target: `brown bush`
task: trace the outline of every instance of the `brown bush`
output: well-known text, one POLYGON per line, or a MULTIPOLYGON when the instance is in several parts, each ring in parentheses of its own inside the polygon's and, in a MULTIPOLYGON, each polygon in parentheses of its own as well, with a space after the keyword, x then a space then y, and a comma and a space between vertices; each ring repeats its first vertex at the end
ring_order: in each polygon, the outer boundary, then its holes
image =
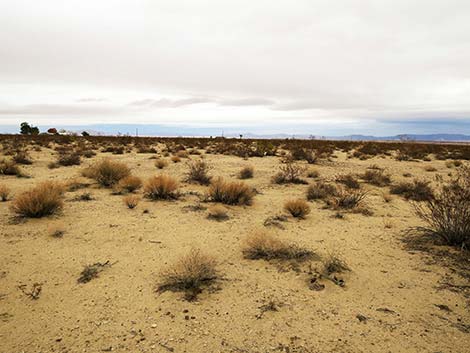
POLYGON ((273 182, 277 184, 293 183, 296 184, 306 184, 305 180, 301 179, 301 175, 305 172, 306 168, 303 166, 295 163, 291 161, 287 161, 287 162, 279 167, 280 171, 273 177, 273 182))
POLYGON ((313 169, 308 171, 307 176, 310 178, 318 178, 320 174, 317 170, 313 169))
POLYGON ((72 153, 61 154, 58 156, 57 163, 60 165, 65 166, 80 165, 81 161, 80 155, 76 152, 70 152, 72 153))
POLYGON ((429 200, 433 198, 433 192, 429 181, 415 179, 412 183, 410 182, 402 182, 391 186, 390 191, 393 194, 402 195, 406 200, 410 199, 414 201, 424 201, 429 200))
POLYGON ((181 162, 181 158, 177 156, 172 156, 171 159, 172 162, 177 163, 181 162))
POLYGON ((186 300, 194 300, 201 293, 203 288, 212 285, 219 277, 218 272, 216 269, 217 263, 213 258, 202 253, 200 250, 192 249, 188 254, 184 256, 172 266, 165 270, 160 275, 160 281, 157 290, 160 292, 169 291, 184 292, 184 296, 186 300))
POLYGON ((13 156, 13 160, 17 163, 20 164, 29 165, 33 163, 30 156, 29 155, 26 151, 19 151, 13 156))
POLYGON ((358 189, 360 188, 360 184, 355 175, 351 174, 346 174, 342 175, 339 175, 335 177, 336 182, 343 184, 347 187, 351 189, 358 189))
POLYGON ((386 186, 390 184, 391 182, 391 178, 390 176, 386 174, 381 170, 373 169, 375 170, 368 170, 362 175, 362 179, 368 183, 377 186, 386 186))
POLYGON ((138 204, 140 201, 140 197, 136 195, 132 195, 132 194, 124 197, 123 200, 124 204, 130 209, 134 209, 138 204))
POLYGON ((345 209, 350 210, 362 207, 367 194, 366 192, 359 190, 344 189, 340 189, 336 196, 335 196, 329 200, 331 206, 335 209, 345 209))
POLYGON ((0 184, 0 201, 4 202, 7 201, 10 193, 10 190, 6 185, 0 184))
POLYGON ((307 190, 307 199, 309 200, 324 199, 337 195, 338 191, 336 186, 332 184, 330 184, 323 182, 317 182, 317 183, 310 185, 307 190))
POLYGON ((306 215, 310 213, 310 207, 307 202, 301 199, 296 199, 298 200, 291 200, 287 201, 284 205, 284 209, 288 212, 294 217, 299 218, 305 218, 306 215))
POLYGON ((322 261, 323 265, 323 271, 322 271, 324 275, 329 276, 334 273, 340 273, 351 270, 344 260, 342 260, 340 256, 336 253, 334 252, 330 252, 324 257, 322 261))
POLYGON ((96 163, 89 168, 83 171, 83 175, 94 179, 103 186, 108 187, 112 186, 119 182, 122 179, 130 175, 130 170, 125 164, 115 161, 109 159, 105 159, 96 163))
POLYGON ((162 175, 155 176, 148 179, 144 186, 144 195, 148 198, 153 200, 166 199, 174 199, 178 197, 177 191, 178 187, 178 183, 173 177, 166 175, 162 174, 162 175))
POLYGON ((129 176, 123 178, 119 181, 117 186, 120 191, 129 192, 133 192, 141 188, 142 186, 142 179, 136 176, 129 175, 129 176))
POLYGON ((19 176, 23 175, 21 170, 18 166, 15 161, 6 159, 1 159, 0 162, 0 175, 14 175, 19 176))
POLYGON ((195 182, 204 185, 208 185, 212 177, 207 174, 212 167, 202 160, 197 160, 195 161, 191 161, 187 163, 188 169, 187 175, 186 177, 186 181, 191 182, 195 182))
POLYGON ((427 198, 424 203, 415 205, 418 216, 426 222, 427 226, 418 229, 425 233, 435 236, 443 240, 446 244, 466 247, 470 246, 470 167, 464 167, 454 179, 445 184, 440 184, 438 189, 432 198, 427 198))
POLYGON ((51 215, 62 209, 63 205, 62 195, 64 191, 63 186, 54 182, 44 182, 31 189, 19 195, 15 198, 11 207, 12 211, 18 215, 23 217, 36 218, 51 215))
POLYGON ((254 172, 254 168, 251 166, 246 166, 242 168, 239 173, 239 178, 242 179, 246 179, 253 178, 254 172))
POLYGON ((281 240, 270 233, 257 231, 246 237, 242 246, 242 252, 245 258, 250 259, 258 259, 271 260, 275 259, 282 260, 294 260, 301 261, 310 259, 315 254, 311 251, 300 247, 294 244, 289 244, 281 240))
POLYGON ((225 204, 234 205, 250 205, 254 196, 254 192, 249 186, 242 182, 226 182, 221 177, 211 183, 208 194, 211 201, 216 202, 220 202, 225 204))
POLYGON ((168 164, 168 162, 164 159, 158 159, 155 161, 155 165, 158 169, 162 169, 165 168, 168 164))

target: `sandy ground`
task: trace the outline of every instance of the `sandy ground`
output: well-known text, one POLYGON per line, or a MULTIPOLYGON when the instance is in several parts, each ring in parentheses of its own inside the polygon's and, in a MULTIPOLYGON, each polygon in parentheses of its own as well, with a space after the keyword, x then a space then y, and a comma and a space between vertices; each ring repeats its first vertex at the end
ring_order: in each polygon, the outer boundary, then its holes
MULTIPOLYGON (((270 179, 278 169, 279 157, 241 159, 233 156, 206 155, 206 160, 213 165, 212 175, 234 179, 242 166, 253 165, 256 176, 246 182, 258 190, 253 206, 229 206, 229 220, 221 222, 207 219, 207 211, 191 211, 184 207, 199 203, 197 196, 188 194, 176 201, 143 201, 133 210, 126 209, 121 197, 94 184, 85 189, 67 193, 63 212, 57 216, 14 223, 8 201, 0 204, 0 353, 29 352, 347 352, 470 352, 470 327, 469 300, 462 292, 438 288, 444 281, 468 286, 465 280, 424 252, 407 250, 403 240, 403 230, 421 224, 410 203, 395 195, 389 204, 382 199, 388 189, 363 184, 363 188, 370 190, 368 201, 373 216, 347 213, 344 219, 333 218, 335 211, 323 209, 323 202, 311 202, 312 212, 303 220, 289 218, 284 230, 262 226, 266 218, 283 213, 283 203, 290 198, 304 197, 307 185, 274 185, 270 179), (324 291, 313 291, 308 288, 308 274, 303 271, 293 271, 278 264, 244 259, 239 248, 245 235, 264 228, 286 240, 292 241, 323 254, 333 250, 339 251, 352 270, 344 275, 345 288, 326 281, 324 291), (224 278, 216 291, 204 291, 195 302, 184 301, 179 293, 155 291, 160 271, 193 247, 201 248, 216 258, 224 278), (78 284, 77 279, 85 265, 109 260, 113 264, 88 283, 78 284), (35 282, 41 284, 42 290, 38 299, 34 300, 25 295, 35 282), (52 225, 61 225, 66 231, 61 239, 49 235, 52 225), (96 199, 87 202, 71 200, 86 190, 96 199), (271 300, 278 304, 278 311, 263 312, 260 307, 271 300)), ((346 172, 363 173, 371 163, 386 168, 395 181, 402 180, 404 171, 431 180, 436 173, 446 176, 449 171, 444 161, 422 162, 402 162, 381 158, 362 161, 337 153, 338 159, 311 167, 319 171, 321 180, 346 172), (424 166, 432 164, 438 172, 425 172, 424 166)), ((31 153, 35 163, 23 168, 33 177, 28 179, 0 176, 0 182, 9 186, 15 195, 43 180, 63 181, 78 176, 82 168, 106 154, 84 160, 81 166, 48 169, 47 164, 56 158, 52 150, 31 153)), ((150 154, 107 155, 127 163, 136 175, 144 179, 158 173, 150 154)), ((164 171, 182 180, 187 168, 184 163, 170 164, 164 171)), ((181 190, 204 192, 207 187, 181 182, 181 190)))

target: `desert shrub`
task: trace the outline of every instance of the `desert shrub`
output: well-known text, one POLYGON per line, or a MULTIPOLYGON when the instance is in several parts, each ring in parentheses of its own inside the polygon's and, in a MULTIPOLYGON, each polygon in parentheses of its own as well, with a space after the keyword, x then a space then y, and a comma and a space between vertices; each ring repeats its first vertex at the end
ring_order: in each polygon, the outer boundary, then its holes
POLYGON ((119 182, 122 179, 130 175, 130 170, 125 164, 115 161, 109 159, 105 159, 96 163, 89 168, 84 171, 84 176, 89 177, 94 179, 103 186, 108 187, 112 186, 119 182))
POLYGON ((390 191, 392 194, 401 195, 406 199, 410 199, 414 201, 424 201, 429 200, 433 198, 433 192, 429 181, 415 179, 413 182, 401 182, 397 184, 391 186, 390 191))
POLYGON ((172 156, 171 159, 172 162, 177 163, 181 162, 181 158, 178 156, 172 156))
POLYGON ((372 170, 368 170, 362 175, 362 179, 366 181, 366 182, 376 186, 385 186, 390 184, 391 182, 391 177, 387 174, 385 174, 382 170, 374 169, 372 170))
POLYGON ((344 175, 339 175, 335 177, 336 182, 340 183, 346 186, 351 189, 358 189, 360 188, 360 184, 355 175, 351 174, 342 174, 344 175))
POLYGON ((251 166, 246 166, 242 168, 239 173, 239 178, 242 179, 246 179, 253 178, 254 172, 254 168, 251 166))
POLYGON ((101 272, 107 267, 111 266, 111 264, 107 261, 103 263, 98 262, 91 265, 86 265, 80 274, 79 278, 77 280, 78 283, 87 283, 93 279, 97 278, 100 272, 101 272))
POLYGON ((123 200, 124 204, 130 209, 134 209, 138 204, 140 201, 140 197, 136 195, 132 195, 132 194, 124 197, 123 200))
POLYGON ((245 258, 249 259, 280 260, 294 260, 301 261, 310 259, 315 254, 311 251, 300 247, 295 244, 286 243, 270 233, 257 231, 246 237, 242 246, 242 252, 245 258))
POLYGON ((427 166, 425 166, 424 169, 426 172, 435 172, 438 170, 434 167, 429 165, 427 166))
POLYGON ((86 150, 82 152, 82 155, 86 158, 91 158, 95 156, 96 156, 96 152, 95 152, 92 150, 86 150))
POLYGON ((118 182, 117 186, 120 191, 129 192, 133 192, 141 188, 142 186, 142 179, 136 176, 129 175, 129 176, 123 178, 118 182))
POLYGON ((433 198, 427 198, 424 203, 415 205, 418 216, 426 222, 427 226, 419 228, 426 233, 438 237, 443 240, 446 244, 467 247, 470 245, 470 167, 464 167, 456 177, 446 184, 440 184, 433 198))
POLYGON ((211 183, 208 193, 210 200, 214 202, 219 202, 230 205, 250 205, 254 196, 254 192, 249 186, 242 182, 226 182, 221 177, 211 183))
POLYGON ((180 158, 189 158, 189 154, 188 152, 184 150, 181 150, 177 152, 176 156, 180 158))
POLYGON ((208 213, 208 217, 209 219, 213 219, 219 221, 225 220, 229 218, 227 213, 227 209, 221 205, 214 205, 213 207, 209 208, 208 213))
POLYGON ((28 165, 32 164, 32 162, 31 158, 26 151, 18 151, 13 157, 13 159, 16 163, 21 164, 28 165))
POLYGON ((287 161, 287 162, 279 167, 280 171, 273 177, 273 182, 277 184, 293 183, 296 184, 306 184, 305 180, 301 179, 301 175, 305 172, 305 167, 291 161, 287 161))
POLYGON ((335 209, 345 209, 350 210, 362 207, 367 194, 366 192, 361 190, 343 189, 339 189, 338 193, 329 200, 330 205, 335 209))
POLYGON ((316 170, 313 169, 308 171, 307 176, 310 178, 318 178, 320 174, 317 170, 316 170))
POLYGON ((331 252, 324 256, 322 260, 323 268, 322 273, 327 276, 328 276, 334 273, 341 273, 346 271, 350 271, 349 267, 346 263, 338 254, 334 252, 331 252))
POLYGON ((23 217, 38 218, 51 215, 62 209, 63 205, 62 195, 64 190, 62 185, 52 182, 44 182, 31 189, 22 193, 15 198, 11 207, 12 211, 18 215, 23 217))
POLYGON ((336 186, 332 184, 330 184, 323 182, 318 182, 309 186, 307 190, 307 200, 325 199, 329 197, 334 196, 336 195, 338 191, 336 186))
POLYGON ((177 191, 178 187, 178 182, 172 177, 168 175, 163 174, 161 175, 155 176, 148 179, 144 186, 144 193, 145 197, 153 200, 166 199, 174 199, 178 197, 177 191))
POLYGON ((202 253, 200 250, 193 249, 173 265, 163 271, 160 275, 160 281, 157 289, 159 292, 170 291, 183 292, 186 300, 193 300, 197 298, 197 295, 201 293, 203 288, 212 285, 219 277, 218 272, 216 268, 217 264, 215 260, 211 257, 202 253))
POLYGON ((5 185, 0 184, 0 201, 4 202, 7 201, 10 193, 10 189, 5 185))
POLYGON ((73 152, 71 153, 61 154, 58 156, 57 163, 60 165, 65 166, 80 165, 81 161, 80 154, 76 153, 77 152, 73 152))
POLYGON ((23 175, 21 170, 18 166, 15 161, 6 159, 2 159, 1 161, 0 159, 0 175, 14 175, 19 176, 23 175))
POLYGON ((186 180, 190 182, 195 182, 204 185, 208 185, 212 177, 207 174, 211 168, 209 164, 202 160, 197 160, 195 161, 191 161, 187 163, 188 169, 186 180))
POLYGON ((305 218, 306 215, 310 213, 310 207, 307 202, 301 199, 296 199, 298 200, 288 200, 284 205, 284 209, 294 217, 299 218, 305 218))
POLYGON ((162 169, 165 168, 168 164, 168 162, 164 159, 158 159, 155 161, 155 165, 158 169, 162 169))
POLYGON ((62 238, 65 233, 65 229, 63 225, 61 224, 52 224, 52 225, 48 227, 48 233, 51 237, 58 238, 62 238))

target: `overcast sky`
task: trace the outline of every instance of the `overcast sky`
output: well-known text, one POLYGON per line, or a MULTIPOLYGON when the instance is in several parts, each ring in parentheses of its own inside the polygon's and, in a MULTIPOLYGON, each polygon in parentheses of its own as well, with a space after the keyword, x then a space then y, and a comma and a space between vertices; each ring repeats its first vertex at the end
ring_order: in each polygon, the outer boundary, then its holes
POLYGON ((57 126, 97 123, 136 123, 181 124, 196 126, 244 126, 248 132, 250 125, 265 126, 271 130, 299 127, 301 133, 310 125, 316 134, 428 132, 470 133, 470 0, 267 0, 216 0, 172 1, 146 0, 0 0, 0 125, 17 124, 25 120, 35 124, 57 126))

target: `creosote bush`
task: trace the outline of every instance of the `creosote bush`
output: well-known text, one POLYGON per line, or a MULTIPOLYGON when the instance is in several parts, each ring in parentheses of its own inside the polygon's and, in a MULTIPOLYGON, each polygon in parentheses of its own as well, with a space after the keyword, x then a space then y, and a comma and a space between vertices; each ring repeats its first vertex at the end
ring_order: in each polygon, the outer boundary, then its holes
POLYGON ((120 191, 127 192, 133 192, 141 188, 142 186, 142 179, 136 176, 128 175, 130 176, 125 177, 119 181, 117 186, 120 191))
POLYGON ((284 205, 284 209, 294 217, 303 219, 306 215, 310 213, 310 208, 309 204, 305 201, 301 199, 296 199, 298 200, 288 200, 284 205))
POLYGON ((295 260, 300 261, 307 260, 313 257, 314 253, 312 251, 302 248, 295 244, 290 244, 267 232, 257 231, 246 237, 242 245, 242 252, 245 258, 249 259, 280 260, 295 260))
POLYGON ((288 183, 301 184, 306 184, 306 181, 301 178, 301 175, 305 172, 306 168, 299 164, 293 162, 289 160, 284 164, 282 164, 279 168, 280 171, 272 178, 273 182, 277 184, 284 184, 288 183))
POLYGON ((461 169, 456 177, 447 183, 441 183, 435 193, 433 198, 429 198, 420 204, 415 204, 416 211, 419 217, 425 221, 428 226, 419 228, 423 232, 437 237, 449 245, 454 245, 468 248, 470 245, 470 167, 466 166, 461 169))
POLYGON ((254 191, 249 186, 242 182, 229 182, 225 181, 221 178, 218 178, 212 182, 209 189, 208 194, 210 201, 219 202, 230 205, 250 205, 254 196, 254 191))
POLYGON ((83 175, 90 178, 94 179, 103 186, 108 187, 112 186, 119 182, 122 179, 130 175, 130 169, 124 164, 120 162, 114 161, 109 159, 105 159, 96 163, 83 171, 83 175))
POLYGON ((393 194, 402 195, 405 199, 409 200, 418 201, 424 201, 429 200, 433 198, 433 191, 430 185, 429 181, 415 179, 413 182, 401 182, 390 187, 390 192, 393 194))
POLYGON ((253 178, 254 172, 254 168, 251 166, 246 166, 242 168, 239 173, 239 178, 242 179, 248 179, 253 178))
POLYGON ((172 177, 168 175, 162 174, 149 178, 144 186, 144 196, 148 198, 153 200, 168 199, 175 199, 179 197, 177 192, 178 186, 178 182, 172 177))
POLYGON ((63 196, 64 189, 62 185, 54 182, 43 182, 31 189, 22 193, 15 198, 11 207, 12 211, 18 215, 23 217, 38 218, 54 214, 63 207, 63 196))
POLYGON ((193 249, 173 265, 163 271, 160 275, 160 281, 157 288, 158 292, 170 291, 183 292, 185 300, 194 300, 201 293, 203 288, 211 285, 220 277, 216 268, 217 264, 214 258, 202 253, 201 250, 193 249))
POLYGON ((187 162, 188 170, 186 178, 186 181, 191 182, 195 182, 204 185, 209 185, 211 178, 208 173, 211 167, 208 163, 203 160, 197 160, 195 161, 191 161, 187 162))

